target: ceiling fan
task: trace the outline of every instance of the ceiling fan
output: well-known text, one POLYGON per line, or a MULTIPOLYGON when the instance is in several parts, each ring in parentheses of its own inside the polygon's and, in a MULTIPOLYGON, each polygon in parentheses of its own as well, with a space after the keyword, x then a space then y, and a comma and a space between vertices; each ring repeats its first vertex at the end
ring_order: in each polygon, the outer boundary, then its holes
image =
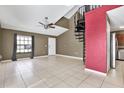
POLYGON ((48 21, 48 17, 45 17, 45 23, 39 22, 37 22, 45 28, 43 29, 53 28, 54 29, 55 28, 55 24, 53 23, 49 23, 48 21))

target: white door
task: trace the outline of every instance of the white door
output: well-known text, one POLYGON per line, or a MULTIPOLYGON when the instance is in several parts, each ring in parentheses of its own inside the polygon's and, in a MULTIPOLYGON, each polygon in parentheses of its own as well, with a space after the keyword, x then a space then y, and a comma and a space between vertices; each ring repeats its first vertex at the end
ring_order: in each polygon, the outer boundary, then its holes
POLYGON ((49 37, 48 40, 48 55, 55 55, 56 53, 56 38, 53 38, 49 37))

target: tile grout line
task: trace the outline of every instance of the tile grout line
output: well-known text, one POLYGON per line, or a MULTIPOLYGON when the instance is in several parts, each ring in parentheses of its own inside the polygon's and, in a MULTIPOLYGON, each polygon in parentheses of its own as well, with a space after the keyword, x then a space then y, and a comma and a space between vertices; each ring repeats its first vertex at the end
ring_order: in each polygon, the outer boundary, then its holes
POLYGON ((20 71, 19 72, 20 76, 26 88, 27 88, 27 86, 24 80, 20 71))
MULTIPOLYGON (((56 78, 64 82, 63 80, 59 78, 55 75, 54 74, 55 78, 56 78)), ((54 85, 49 88, 52 88, 60 83, 59 81, 58 83, 57 83, 54 85)), ((67 85, 68 85, 68 84, 67 83, 67 85)))
POLYGON ((62 79, 63 83, 64 83, 70 87, 74 87, 73 86, 67 83, 63 80, 62 79))
POLYGON ((106 78, 107 77, 105 77, 102 82, 100 86, 101 89, 102 87, 104 82, 106 78))
MULTIPOLYGON (((41 82, 42 82, 44 81, 41 80, 37 81, 37 82, 32 84, 27 87, 27 88, 31 88, 41 82)), ((45 84, 46 84, 46 83, 45 82, 45 84)))
POLYGON ((47 85, 47 87, 49 86, 45 83, 47 82, 42 81, 43 79, 41 79, 38 75, 38 77, 40 80, 35 83, 34 83, 26 87, 29 88, 30 88, 34 86, 38 83, 41 82, 41 81, 47 85))
POLYGON ((3 88, 5 88, 5 71, 6 73, 5 68, 6 68, 4 64, 4 68, 3 77, 3 88))
MULTIPOLYGON (((89 78, 92 74, 90 74, 83 80, 82 80, 80 84, 76 86, 79 87, 81 83, 82 83, 89 78)), ((75 67, 77 66, 73 66, 71 68, 75 67)), ((79 79, 77 77, 74 78, 79 79)), ((72 76, 74 75, 69 75, 72 76)), ((66 82, 66 84, 67 84, 67 83, 66 82)), ((69 85, 70 85, 70 84, 69 83, 69 85)), ((72 85, 72 87, 73 87, 73 86, 72 85)))
MULTIPOLYGON (((79 87, 81 83, 82 83, 86 80, 91 76, 91 74, 89 75, 83 80, 81 82, 79 85, 76 86, 79 87)), ((67 83, 63 80, 62 79, 63 82, 71 87, 73 87, 73 86, 67 83)), ((74 77, 77 79, 79 78, 74 77)), ((74 75, 69 75, 72 76, 74 75)))
POLYGON ((79 89, 79 86, 91 76, 93 75, 90 75, 92 74, 88 75, 88 77, 87 77, 83 80, 81 82, 78 86, 79 89))
MULTIPOLYGON (((76 85, 78 86, 83 82, 88 79, 91 75, 90 73, 84 80, 83 79, 79 85, 76 85)), ((73 86, 67 83, 62 79, 59 80, 61 80, 66 84, 71 87, 73 87, 73 86)), ((71 66, 73 67, 69 67, 72 68, 77 66, 71 66)), ((77 77, 74 78, 79 79, 77 77)), ((74 75, 69 75, 72 76, 74 75)), ((68 69, 69 69, 69 68, 68 67, 68 69)), ((56 83, 56 85, 57 85, 57 84, 56 83)))
MULTIPOLYGON (((25 87, 27 88, 27 86, 23 78, 21 73, 20 68, 18 68, 19 70, 19 74, 23 82, 25 87)), ((16 65, 17 65, 17 64, 16 63, 16 65)))

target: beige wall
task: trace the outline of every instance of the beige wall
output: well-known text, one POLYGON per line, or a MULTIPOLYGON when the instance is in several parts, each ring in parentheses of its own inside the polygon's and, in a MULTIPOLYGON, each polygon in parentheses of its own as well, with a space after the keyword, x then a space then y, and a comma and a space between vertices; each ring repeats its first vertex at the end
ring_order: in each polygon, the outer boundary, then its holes
POLYGON ((74 26, 74 21, 73 20, 74 18, 73 17, 69 20, 68 21, 70 22, 65 21, 65 24, 63 21, 62 24, 67 25, 69 26, 69 30, 63 34, 58 37, 57 38, 57 54, 68 55, 70 56, 83 57, 83 43, 78 41, 79 40, 75 39, 74 26))
POLYGON ((59 21, 57 21, 56 25, 61 26, 65 28, 68 28, 69 30, 69 20, 65 19, 67 18, 62 17, 59 21))
POLYGON ((2 32, 0 27, 0 55, 2 52, 2 32))
MULTIPOLYGON (((31 33, 18 31, 10 30, 6 29, 2 29, 2 31, 1 30, 0 32, 2 32, 2 52, 3 59, 11 59, 13 51, 13 45, 14 37, 14 33, 20 34, 23 35, 33 35, 35 38, 35 47, 34 56, 40 56, 47 55, 48 54, 47 49, 48 51, 47 47, 48 41, 48 36, 46 36, 38 34, 31 33)), ((30 54, 19 54, 18 53, 17 58, 21 58, 30 57, 30 54)))
MULTIPOLYGON (((48 43, 48 36, 46 36, 38 34, 31 33, 19 31, 10 30, 6 29, 2 29, 1 31, 0 29, 0 51, 3 57, 3 59, 11 59, 13 51, 13 41, 14 33, 16 33, 24 35, 34 35, 35 37, 35 54, 33 55, 38 56, 47 55, 48 53, 47 45, 48 43)), ((71 56, 82 57, 83 55, 83 43, 78 41, 78 40, 75 39, 74 30, 74 28, 73 17, 69 20, 68 20, 64 18, 63 18, 56 24, 59 25, 60 25, 64 27, 69 28, 69 30, 63 34, 58 37, 57 38, 57 54, 67 55, 71 56)), ((16 56, 18 57, 16 58, 21 58, 28 57, 31 55, 29 54, 20 54, 16 56)))

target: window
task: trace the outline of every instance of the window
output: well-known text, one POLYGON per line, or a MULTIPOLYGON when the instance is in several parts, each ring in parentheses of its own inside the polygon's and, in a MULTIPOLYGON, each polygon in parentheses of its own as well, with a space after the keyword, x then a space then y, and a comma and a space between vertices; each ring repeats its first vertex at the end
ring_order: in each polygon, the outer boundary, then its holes
POLYGON ((16 40, 17 38, 17 51, 15 52, 20 53, 28 53, 32 52, 32 37, 31 36, 27 36, 17 35, 16 40))

